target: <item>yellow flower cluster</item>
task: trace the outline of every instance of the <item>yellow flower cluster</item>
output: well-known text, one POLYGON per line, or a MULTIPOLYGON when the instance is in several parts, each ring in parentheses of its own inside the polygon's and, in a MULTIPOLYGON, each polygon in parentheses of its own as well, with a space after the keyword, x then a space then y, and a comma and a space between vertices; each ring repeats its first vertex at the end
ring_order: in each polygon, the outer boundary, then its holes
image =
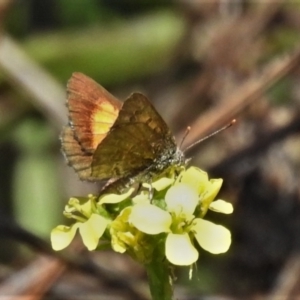
POLYGON ((53 229, 51 235, 52 246, 54 250, 61 250, 69 245, 78 229, 85 245, 90 251, 97 248, 101 237, 110 240, 113 250, 122 253, 127 252, 134 258, 143 263, 149 262, 156 248, 162 247, 169 262, 175 265, 190 265, 197 261, 199 254, 194 245, 195 241, 204 249, 214 254, 224 253, 229 249, 231 242, 231 235, 229 230, 222 226, 203 219, 208 210, 228 214, 233 212, 233 206, 223 200, 214 200, 222 185, 222 179, 209 179, 207 174, 194 166, 182 171, 177 178, 164 177, 152 183, 151 188, 154 192, 150 193, 149 184, 144 184, 144 189, 132 198, 133 189, 128 190, 125 194, 119 195, 111 194, 102 196, 99 200, 91 196, 86 199, 79 199, 71 198, 65 210, 65 215, 75 219, 76 223, 69 227, 61 225, 53 229), (108 210, 109 205, 122 207, 121 211, 117 209, 108 210))

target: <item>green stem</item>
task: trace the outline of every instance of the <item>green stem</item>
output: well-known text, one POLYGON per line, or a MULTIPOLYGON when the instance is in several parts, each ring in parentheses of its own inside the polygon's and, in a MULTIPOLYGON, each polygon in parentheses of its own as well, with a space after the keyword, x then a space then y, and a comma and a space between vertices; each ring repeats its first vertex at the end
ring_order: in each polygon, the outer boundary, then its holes
POLYGON ((167 261, 163 262, 154 259, 153 261, 145 266, 147 271, 148 278, 150 291, 151 292, 152 300, 172 300, 173 298, 172 279, 169 273, 170 273, 169 265, 167 261))

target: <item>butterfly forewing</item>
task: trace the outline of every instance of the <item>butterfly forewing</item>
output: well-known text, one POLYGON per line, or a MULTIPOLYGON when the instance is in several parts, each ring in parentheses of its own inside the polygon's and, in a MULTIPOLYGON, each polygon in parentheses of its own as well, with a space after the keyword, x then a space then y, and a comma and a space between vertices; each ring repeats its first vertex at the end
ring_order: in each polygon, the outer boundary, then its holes
POLYGON ((160 159, 164 158, 175 153, 177 148, 175 140, 168 127, 152 105, 145 96, 139 93, 134 93, 125 101, 120 111, 117 119, 110 131, 105 138, 97 148, 93 157, 92 168, 92 176, 103 179, 108 178, 119 178, 140 172, 148 168, 160 159))
POLYGON ((93 153, 101 141, 103 140, 118 116, 119 111, 122 105, 122 103, 92 79, 80 73, 74 73, 68 83, 67 87, 68 97, 67 104, 69 111, 69 116, 70 124, 76 138, 85 152, 93 153))

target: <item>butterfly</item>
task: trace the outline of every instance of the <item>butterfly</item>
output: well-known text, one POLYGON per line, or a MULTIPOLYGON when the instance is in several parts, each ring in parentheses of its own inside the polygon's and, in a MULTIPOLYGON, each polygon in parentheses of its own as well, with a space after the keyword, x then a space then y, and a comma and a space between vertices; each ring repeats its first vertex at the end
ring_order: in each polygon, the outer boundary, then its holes
POLYGON ((109 182, 104 188, 105 192, 113 192, 120 193, 135 182, 149 182, 171 169, 178 169, 187 163, 184 154, 177 146, 174 136, 165 122, 148 99, 142 93, 133 93, 122 103, 100 85, 87 76, 81 73, 73 73, 67 85, 67 105, 69 113, 69 124, 63 128, 61 135, 62 150, 68 162, 78 174, 81 180, 94 181, 101 181, 105 180, 109 182))

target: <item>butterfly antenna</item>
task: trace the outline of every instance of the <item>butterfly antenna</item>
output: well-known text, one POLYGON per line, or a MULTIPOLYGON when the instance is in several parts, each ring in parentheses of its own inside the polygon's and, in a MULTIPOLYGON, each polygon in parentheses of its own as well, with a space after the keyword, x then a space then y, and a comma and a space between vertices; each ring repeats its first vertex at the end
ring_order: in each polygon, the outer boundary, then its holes
POLYGON ((180 147, 179 148, 181 149, 183 144, 191 129, 191 128, 189 125, 186 129, 186 130, 180 144, 180 147))
MULTIPOLYGON (((196 145, 208 139, 217 134, 230 127, 236 123, 236 119, 234 119, 229 123, 227 124, 223 127, 215 131, 201 139, 193 143, 183 150, 183 152, 185 152, 190 149, 194 147, 196 145)), ((188 133, 187 130, 183 139, 183 141, 186 137, 188 133)), ((190 128, 189 126, 188 128, 190 128)))

